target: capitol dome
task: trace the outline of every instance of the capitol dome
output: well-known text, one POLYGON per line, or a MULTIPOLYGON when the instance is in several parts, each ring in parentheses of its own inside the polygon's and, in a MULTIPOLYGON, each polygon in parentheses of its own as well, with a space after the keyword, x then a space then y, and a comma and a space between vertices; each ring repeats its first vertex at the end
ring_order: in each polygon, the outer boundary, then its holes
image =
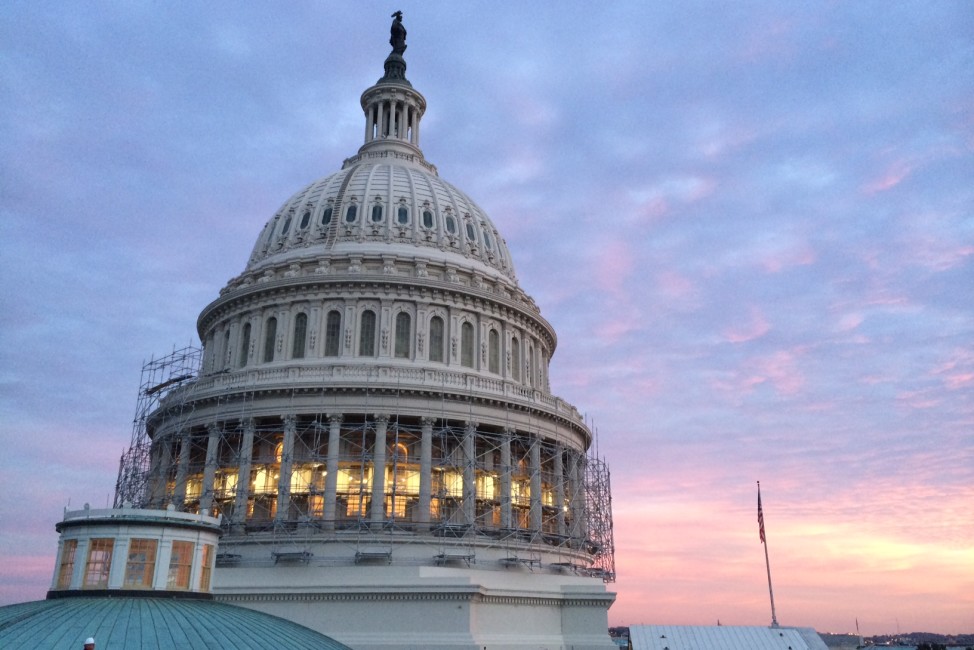
POLYGON ((360 96, 366 126, 363 146, 336 172, 297 191, 263 226, 243 272, 230 280, 196 320, 203 352, 189 348, 145 365, 133 441, 120 472, 115 502, 220 515, 225 523, 214 580, 216 598, 295 620, 360 650, 414 646, 454 648, 565 646, 608 649, 607 610, 614 597, 604 586, 615 579, 608 467, 591 453, 592 433, 576 407, 551 393, 548 370, 558 339, 533 300, 518 285, 509 251, 496 225, 465 193, 441 179, 420 150, 420 124, 427 102, 405 77, 405 31, 397 11, 383 77, 360 96), (512 628, 509 624, 527 605, 539 614, 512 628))

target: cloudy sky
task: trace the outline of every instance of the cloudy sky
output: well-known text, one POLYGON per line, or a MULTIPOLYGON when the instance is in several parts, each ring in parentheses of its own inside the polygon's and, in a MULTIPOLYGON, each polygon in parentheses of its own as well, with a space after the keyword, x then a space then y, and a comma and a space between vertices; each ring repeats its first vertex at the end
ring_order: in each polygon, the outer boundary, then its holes
POLYGON ((0 604, 43 597, 53 571, 57 522, 64 507, 103 506, 111 499, 119 456, 128 443, 142 361, 196 341, 195 316, 244 265, 262 225, 296 189, 333 171, 360 146, 364 127, 357 97, 382 75, 391 11, 406 12, 408 77, 430 102, 422 131, 425 156, 490 214, 512 248, 519 279, 560 334, 550 378, 555 392, 580 407, 599 430, 599 452, 612 467, 618 581, 612 624, 767 624, 770 620, 764 558, 756 523, 756 480, 761 481, 779 622, 848 631, 858 618, 864 633, 974 630, 974 4, 966 1, 649 3, 397 3, 48 2, 7 0, 0 12, 0 437, 0 604))

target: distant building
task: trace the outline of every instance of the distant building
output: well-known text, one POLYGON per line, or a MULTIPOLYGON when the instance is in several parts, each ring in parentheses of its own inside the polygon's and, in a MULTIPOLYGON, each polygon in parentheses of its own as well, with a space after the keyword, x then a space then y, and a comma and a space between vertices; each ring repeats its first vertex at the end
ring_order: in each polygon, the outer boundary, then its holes
POLYGON ((121 470, 115 502, 221 516, 225 524, 213 576, 216 599, 284 617, 328 634, 359 650, 398 648, 615 648, 607 634, 607 611, 615 597, 605 587, 615 576, 608 469, 589 452, 594 437, 576 407, 551 394, 548 373, 557 334, 518 283, 508 246, 492 220, 463 191, 441 179, 420 148, 420 124, 427 102, 405 77, 405 31, 397 15, 383 77, 361 95, 365 142, 340 170, 299 190, 263 225, 246 266, 200 314, 197 324, 204 350, 187 349, 145 366, 134 442, 121 470))
POLYGON ((792 627, 702 626, 630 625, 630 650, 829 650, 814 629, 792 627))

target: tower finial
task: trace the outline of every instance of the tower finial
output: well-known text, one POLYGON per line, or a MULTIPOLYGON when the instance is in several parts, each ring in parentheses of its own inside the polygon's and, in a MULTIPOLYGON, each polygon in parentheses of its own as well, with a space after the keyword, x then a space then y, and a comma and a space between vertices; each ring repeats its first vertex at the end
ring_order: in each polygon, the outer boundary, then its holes
POLYGON ((405 78, 406 64, 402 56, 406 49, 406 36, 407 32, 402 22, 403 12, 398 10, 392 14, 393 22, 391 28, 390 43, 392 50, 384 64, 385 75, 378 81, 393 81, 409 83, 405 78))

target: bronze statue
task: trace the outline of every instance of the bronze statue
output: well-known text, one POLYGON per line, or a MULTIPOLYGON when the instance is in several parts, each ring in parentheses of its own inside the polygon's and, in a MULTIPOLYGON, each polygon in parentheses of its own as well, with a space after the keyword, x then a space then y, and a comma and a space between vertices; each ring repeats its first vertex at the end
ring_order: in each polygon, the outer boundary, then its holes
POLYGON ((391 15, 394 19, 391 28, 391 32, 390 43, 393 49, 393 53, 397 54, 401 56, 407 48, 405 41, 407 32, 402 22, 402 11, 397 11, 391 15))

